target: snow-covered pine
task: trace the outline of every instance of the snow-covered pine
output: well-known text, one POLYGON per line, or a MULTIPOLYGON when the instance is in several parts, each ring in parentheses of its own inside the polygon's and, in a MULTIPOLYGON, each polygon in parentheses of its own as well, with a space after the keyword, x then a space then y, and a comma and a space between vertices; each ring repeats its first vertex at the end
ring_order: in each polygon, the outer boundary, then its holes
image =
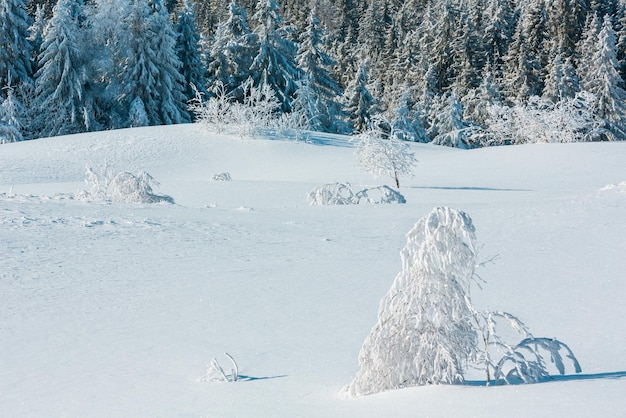
POLYGON ((616 43, 616 36, 611 23, 610 16, 606 15, 595 46, 595 52, 592 57, 592 62, 588 77, 582 87, 596 96, 597 100, 596 114, 602 119, 602 124, 595 134, 598 139, 607 140, 626 140, 626 92, 624 88, 624 83, 618 71, 620 66, 617 60, 616 43))
POLYGON ((259 48, 250 68, 254 86, 262 89, 265 85, 269 86, 274 92, 276 99, 280 102, 282 111, 288 112, 291 108, 291 101, 296 89, 296 82, 299 78, 299 71, 295 62, 295 55, 297 51, 297 45, 289 38, 290 27, 283 26, 283 20, 279 12, 279 3, 275 0, 258 0, 254 17, 257 24, 253 32, 258 36, 259 48))
POLYGON ((336 64, 325 50, 324 33, 315 9, 310 14, 308 27, 301 33, 296 62, 306 84, 306 90, 308 94, 304 94, 302 83, 298 85, 296 96, 306 96, 310 105, 305 107, 308 115, 309 129, 328 132, 337 132, 341 130, 338 115, 341 111, 341 106, 338 99, 341 94, 341 90, 329 72, 336 64))
POLYGON ((375 100, 368 87, 368 63, 366 60, 361 62, 353 80, 346 90, 344 100, 344 106, 347 113, 354 132, 359 133, 365 131, 368 127, 372 118, 378 111, 375 100))
POLYGON ((40 136, 53 136, 80 132, 88 129, 90 117, 85 118, 85 110, 88 105, 85 87, 87 82, 83 58, 81 52, 79 37, 80 32, 79 19, 80 7, 76 0, 60 0, 54 8, 52 17, 47 28, 38 63, 40 67, 35 76, 36 82, 36 98, 33 107, 30 111, 33 116, 33 123, 40 136))
POLYGON ((462 211, 439 206, 417 222, 407 235, 407 242, 401 253, 402 270, 396 277, 388 293, 380 302, 378 321, 365 341, 359 355, 360 369, 355 378, 343 391, 350 396, 359 396, 416 385, 461 383, 464 379, 464 368, 477 354, 477 334, 471 323, 474 314, 469 299, 469 289, 476 265, 475 229, 469 216, 462 211))
POLYGON ((391 125, 388 120, 381 115, 375 115, 369 125, 368 129, 356 137, 356 157, 361 168, 377 176, 380 175, 388 176, 392 178, 396 187, 400 187, 399 177, 403 175, 412 175, 413 166, 417 163, 413 152, 411 152, 408 144, 400 139, 402 133, 391 125))
POLYGON ((22 141, 24 138, 22 132, 22 122, 21 122, 24 112, 22 105, 15 96, 13 87, 10 84, 3 89, 6 91, 6 97, 0 104, 0 144, 5 143, 22 141))
POLYGON ((16 84, 32 82, 32 78, 33 68, 31 59, 31 55, 33 48, 29 38, 29 28, 32 24, 32 20, 26 12, 26 6, 24 0, 0 0, 0 87, 12 83, 16 84))
POLYGON ((183 93, 187 101, 194 97, 194 90, 192 85, 204 91, 206 82, 205 77, 205 71, 201 56, 200 47, 200 40, 193 3, 188 0, 183 0, 174 29, 176 34, 176 50, 181 65, 180 72, 184 80, 184 89, 183 93))
POLYGON ((257 35, 252 32, 248 25, 246 11, 233 0, 229 6, 229 11, 227 19, 218 25, 210 48, 210 62, 208 63, 209 85, 209 90, 215 90, 220 83, 226 89, 226 93, 232 93, 234 100, 243 101, 243 92, 240 86, 251 76, 250 69, 253 58, 258 50, 258 44, 257 35))
POLYGON ((125 58, 118 77, 122 92, 121 99, 127 109, 126 113, 130 116, 130 104, 138 98, 142 101, 149 121, 151 125, 182 123, 190 120, 187 112, 184 94, 184 80, 180 72, 181 64, 176 52, 176 37, 166 10, 159 0, 135 0, 125 21, 128 27, 127 40, 127 49, 124 53, 125 58))

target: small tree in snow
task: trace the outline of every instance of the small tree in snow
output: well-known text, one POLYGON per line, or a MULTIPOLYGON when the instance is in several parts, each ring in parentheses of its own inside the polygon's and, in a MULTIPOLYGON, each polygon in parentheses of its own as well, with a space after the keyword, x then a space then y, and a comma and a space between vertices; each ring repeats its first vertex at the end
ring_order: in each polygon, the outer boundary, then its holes
POLYGON ((0 104, 0 144, 21 141, 24 139, 21 132, 22 128, 21 118, 23 114, 23 109, 21 103, 15 97, 13 87, 9 85, 3 90, 6 90, 6 97, 0 104))
POLYGON ((373 119, 366 131, 357 136, 357 149, 356 153, 360 166, 366 171, 376 175, 387 175, 394 179, 396 187, 400 188, 399 175, 412 175, 412 168, 417 162, 407 143, 400 140, 401 132, 392 127, 386 119, 379 115, 375 115, 373 119))
POLYGON ((473 311, 469 303, 468 289, 476 264, 475 231, 471 219, 465 213, 449 208, 436 208, 427 216, 418 221, 407 235, 407 243, 401 253, 402 267, 387 295, 381 300, 377 323, 365 341, 359 355, 360 370, 350 385, 344 390, 351 396, 365 395, 385 390, 425 384, 458 383, 463 382, 463 371, 467 364, 476 354, 477 335, 472 326, 473 311))
POLYGON ((352 397, 417 385, 462 383, 467 366, 476 365, 485 369, 487 385, 491 383, 493 375, 496 383, 531 383, 543 380, 550 376, 543 356, 547 353, 560 374, 565 374, 564 357, 571 360, 577 373, 582 370, 570 348, 557 339, 533 337, 520 320, 505 312, 478 312, 471 303, 470 287, 477 264, 477 251, 474 225, 468 215, 455 209, 438 207, 418 221, 407 235, 407 243, 401 253, 402 270, 396 277, 389 292, 382 299, 379 306, 378 321, 366 339, 359 354, 360 369, 353 381, 343 391, 352 397), (518 344, 508 344, 496 331, 496 319, 503 319, 524 337, 518 344), (498 351, 500 359, 492 357, 492 351, 498 351))

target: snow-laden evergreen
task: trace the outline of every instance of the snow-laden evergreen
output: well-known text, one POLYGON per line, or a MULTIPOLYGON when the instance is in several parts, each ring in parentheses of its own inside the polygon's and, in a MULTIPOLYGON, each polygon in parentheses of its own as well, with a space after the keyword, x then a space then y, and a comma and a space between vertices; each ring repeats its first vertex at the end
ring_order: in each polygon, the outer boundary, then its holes
POLYGON ((253 18, 258 23, 254 31, 258 38, 259 48, 250 68, 255 86, 260 87, 267 85, 272 89, 280 103, 283 111, 289 111, 291 107, 291 101, 296 89, 296 83, 300 75, 295 60, 297 46, 289 37, 290 28, 283 25, 283 20, 279 12, 279 3, 275 0, 259 0, 253 18))
POLYGON ((6 97, 0 104, 0 144, 20 141, 24 139, 22 132, 24 112, 23 106, 15 96, 13 87, 9 85, 4 89, 6 97))
POLYGON ((182 9, 178 12, 177 21, 174 28, 177 35, 176 49, 181 65, 179 70, 184 80, 184 96, 186 100, 192 99, 195 93, 192 86, 204 90, 206 86, 205 73, 205 69, 202 61, 200 47, 200 35, 197 28, 195 11, 192 3, 187 0, 183 0, 182 9))
POLYGON ((182 123, 189 121, 184 94, 184 79, 180 72, 181 63, 176 53, 176 36, 166 10, 159 0, 135 0, 125 21, 128 29, 126 36, 127 47, 124 51, 124 59, 118 75, 121 94, 120 99, 126 110, 124 113, 129 126, 132 122, 130 118, 130 105, 140 99, 151 125, 182 123))
POLYGON ((605 16, 603 25, 596 42, 595 53, 593 54, 588 77, 584 84, 584 89, 594 94, 598 99, 596 112, 602 121, 601 129, 598 133, 600 139, 619 140, 626 140, 626 92, 624 88, 624 82, 619 74, 619 64, 617 59, 615 34, 609 16, 605 16))
POLYGON ((252 60, 258 50, 257 36, 251 30, 248 24, 246 11, 233 0, 229 6, 229 11, 227 19, 220 23, 217 28, 211 45, 210 56, 211 61, 208 65, 208 71, 210 75, 209 86, 211 91, 215 91, 220 88, 226 88, 226 93, 230 94, 239 101, 243 101, 243 91, 241 87, 251 76, 250 68, 252 64, 252 60))
POLYGON ((32 58, 31 54, 33 50, 29 37, 30 34, 29 29, 32 23, 32 18, 26 13, 26 3, 22 0, 0 0, 0 88, 9 85, 9 81, 15 85, 19 84, 23 82, 30 83, 33 72, 32 58))
POLYGON ((76 0, 60 0, 54 8, 52 17, 47 28, 38 61, 39 69, 35 76, 36 82, 36 97, 33 108, 30 110, 34 128, 39 136, 53 136, 80 132, 90 130, 94 117, 92 103, 85 86, 89 83, 85 69, 85 61, 82 55, 80 36, 82 29, 79 22, 81 10, 81 4, 76 0))
MULTIPOLYGON (((301 78, 306 79, 307 95, 311 100, 309 123, 309 128, 317 131, 336 132, 341 130, 341 123, 338 117, 342 110, 339 101, 341 90, 331 75, 331 70, 336 64, 325 50, 324 34, 318 17, 315 11, 312 11, 309 18, 308 26, 300 38, 298 52, 295 59, 298 67, 302 74, 301 78)), ((296 95, 304 95, 301 84, 296 95)))

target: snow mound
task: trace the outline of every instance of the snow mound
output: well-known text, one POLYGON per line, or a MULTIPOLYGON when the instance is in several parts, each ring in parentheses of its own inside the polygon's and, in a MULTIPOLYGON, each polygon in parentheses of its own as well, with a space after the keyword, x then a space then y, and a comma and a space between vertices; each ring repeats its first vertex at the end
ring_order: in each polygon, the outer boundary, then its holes
POLYGON ((317 187, 310 191, 308 195, 308 199, 309 205, 341 205, 358 204, 362 202, 378 204, 389 203, 407 203, 403 195, 386 185, 364 189, 356 193, 354 193, 349 183, 329 183, 317 187))
POLYGON ((610 191, 626 193, 626 181, 623 181, 617 184, 610 184, 600 189, 600 191, 610 191))

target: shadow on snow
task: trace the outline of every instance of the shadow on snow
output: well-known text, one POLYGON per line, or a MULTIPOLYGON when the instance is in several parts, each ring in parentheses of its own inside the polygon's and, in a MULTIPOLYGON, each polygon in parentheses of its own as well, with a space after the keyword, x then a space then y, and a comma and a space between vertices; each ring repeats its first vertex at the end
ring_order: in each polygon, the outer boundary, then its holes
MULTIPOLYGON (((562 382, 569 381, 598 380, 617 379, 626 378, 626 371, 619 371, 615 372, 610 372, 591 374, 580 374, 551 376, 547 379, 541 381, 536 383, 562 382)), ((461 385, 466 386, 487 386, 486 381, 484 380, 469 380, 471 381, 466 381, 461 385)), ((501 383, 495 384, 492 380, 492 386, 505 386, 508 384, 501 383)), ((524 384, 523 382, 514 382, 507 385, 519 385, 524 384)))

